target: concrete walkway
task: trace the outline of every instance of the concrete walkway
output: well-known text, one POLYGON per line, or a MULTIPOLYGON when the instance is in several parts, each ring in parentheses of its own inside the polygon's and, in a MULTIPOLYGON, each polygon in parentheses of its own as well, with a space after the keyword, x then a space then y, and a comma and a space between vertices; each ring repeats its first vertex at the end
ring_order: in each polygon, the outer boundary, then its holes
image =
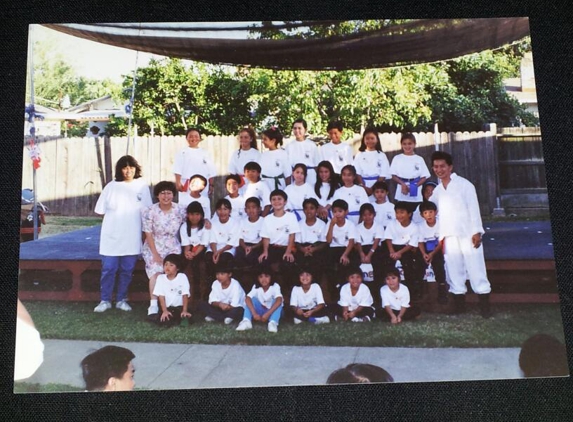
POLYGON ((401 348, 258 346, 139 343, 108 343, 92 341, 44 340, 45 347, 43 364, 34 375, 23 381, 33 383, 62 383, 80 387, 84 387, 79 363, 88 353, 108 344, 113 344, 128 348, 137 356, 134 360, 136 388, 151 389, 178 389, 299 385, 324 384, 330 372, 354 362, 375 364, 384 368, 399 382, 448 381, 522 378, 518 364, 519 348, 401 348))

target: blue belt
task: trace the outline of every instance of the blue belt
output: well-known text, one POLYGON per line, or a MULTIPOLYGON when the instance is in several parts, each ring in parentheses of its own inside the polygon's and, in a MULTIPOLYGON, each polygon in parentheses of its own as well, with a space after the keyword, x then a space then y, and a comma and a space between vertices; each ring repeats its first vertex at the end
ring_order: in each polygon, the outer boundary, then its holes
POLYGON ((365 180, 376 180, 380 177, 382 176, 362 176, 362 179, 365 180))
POLYGON ((359 216, 360 214, 360 212, 358 211, 350 211, 349 213, 348 211, 347 218, 350 216, 359 216))
POLYGON ((300 215, 298 211, 303 211, 303 209, 293 209, 292 211, 295 215, 297 217, 297 221, 301 221, 302 217, 300 215))

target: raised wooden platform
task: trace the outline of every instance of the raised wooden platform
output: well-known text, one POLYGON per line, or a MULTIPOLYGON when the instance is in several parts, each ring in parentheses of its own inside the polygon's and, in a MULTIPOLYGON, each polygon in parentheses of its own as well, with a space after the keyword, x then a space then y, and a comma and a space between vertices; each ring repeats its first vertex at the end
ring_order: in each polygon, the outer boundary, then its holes
MULTIPOLYGON (((484 226, 486 233, 483 238, 487 269, 494 288, 491 298, 492 302, 543 303, 559 303, 557 291, 550 221, 536 221, 534 222, 493 222, 484 226)), ((99 251, 99 240, 101 225, 89 228, 49 237, 31 242, 22 243, 20 250, 20 270, 52 273, 50 283, 58 283, 58 275, 71 280, 70 290, 41 290, 20 285, 19 298, 26 300, 50 300, 99 301, 99 290, 87 291, 81 286, 88 273, 99 273, 101 266, 99 251)), ((129 297, 131 301, 144 300, 149 299, 144 283, 138 289, 130 289, 129 297)), ((142 260, 137 263, 134 278, 145 279, 144 264, 142 260)))

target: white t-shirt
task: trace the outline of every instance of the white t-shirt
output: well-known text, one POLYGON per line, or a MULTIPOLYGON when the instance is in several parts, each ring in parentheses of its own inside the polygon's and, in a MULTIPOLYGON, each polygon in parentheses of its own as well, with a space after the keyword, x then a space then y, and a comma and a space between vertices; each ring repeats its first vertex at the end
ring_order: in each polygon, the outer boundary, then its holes
POLYGON ((217 175, 217 170, 211 157, 208 152, 199 147, 193 148, 186 146, 183 150, 179 151, 175 157, 173 168, 173 173, 181 175, 181 183, 184 184, 192 175, 199 174, 207 179, 207 183, 205 188, 202 192, 203 197, 208 195, 209 182, 209 178, 213 177, 217 175))
POLYGON ((244 169, 245 165, 249 162, 259 162, 261 154, 261 152, 254 148, 250 148, 250 149, 246 151, 241 149, 233 151, 229 157, 229 161, 228 170, 230 174, 244 175, 244 169))
MULTIPOLYGON (((239 222, 231 217, 226 223, 222 223, 218 220, 212 222, 209 239, 209 244, 215 243, 218 250, 228 245, 233 247, 225 252, 235 255, 236 248, 239 244, 239 237, 240 233, 239 226, 239 222)), ((207 250, 212 252, 210 245, 207 250)))
MULTIPOLYGON (((231 208, 231 217, 236 220, 239 221, 246 218, 245 205, 245 199, 242 195, 232 198, 228 195, 224 197, 231 203, 232 210, 231 208)), ((213 215, 212 221, 218 220, 218 216, 216 212, 213 215)))
POLYGON ((341 142, 335 145, 331 142, 321 145, 319 151, 320 161, 329 161, 332 165, 336 173, 340 174, 342 168, 348 164, 352 164, 353 160, 353 154, 351 146, 345 142, 341 142))
POLYGON ((210 237, 210 231, 204 228, 200 229, 196 228, 191 228, 191 233, 189 236, 187 233, 187 222, 184 222, 180 228, 181 246, 193 246, 202 245, 206 247, 208 246, 210 237))
POLYGON ((434 190, 430 201, 435 203, 440 213, 440 238, 451 236, 471 236, 477 233, 484 233, 480 212, 479 203, 474 185, 466 179, 457 175, 456 173, 451 173, 451 181, 445 190, 441 182, 434 190))
POLYGON ((255 244, 261 242, 261 233, 264 220, 261 216, 255 222, 251 222, 248 218, 244 218, 240 223, 240 238, 246 243, 250 243, 255 244))
POLYGON ((365 186, 370 187, 381 177, 388 179, 391 178, 390 165, 385 153, 380 151, 366 151, 359 152, 354 159, 353 165, 356 169, 358 175, 362 176, 365 186))
POLYGON ((295 235, 295 242, 305 244, 303 243, 308 243, 312 244, 318 242, 326 242, 326 237, 327 227, 325 222, 317 218, 315 222, 312 226, 307 225, 306 219, 299 221, 300 232, 295 235))
MULTIPOLYGON (((410 156, 403 154, 398 154, 393 159, 390 168, 392 174, 404 179, 427 178, 431 176, 424 160, 421 156, 415 154, 410 156)), ((419 186, 417 192, 417 196, 413 197, 409 195, 402 194, 401 185, 397 184, 397 188, 394 200, 396 201, 417 202, 421 202, 423 199, 422 192, 422 186, 419 186)))
POLYGON ((308 168, 307 183, 312 184, 316 181, 316 175, 315 168, 318 163, 318 147, 312 140, 308 139, 301 141, 294 139, 284 147, 287 152, 290 166, 293 167, 299 163, 305 164, 308 168))
POLYGON ((304 200, 309 198, 313 198, 317 199, 316 193, 315 193, 313 188, 308 183, 304 183, 304 184, 300 186, 293 184, 288 185, 284 190, 287 195, 288 199, 286 209, 291 210, 291 211, 296 210, 302 218, 304 218, 303 207, 302 205, 304 200))
POLYGON ((300 229, 298 222, 294 214, 286 212, 282 217, 277 217, 273 214, 267 215, 264 219, 261 235, 262 238, 268 238, 271 245, 288 246, 289 239, 289 235, 299 233, 300 229))
POLYGON ((154 288, 153 295, 158 296, 165 296, 166 307, 177 307, 183 305, 183 296, 186 295, 190 298, 190 287, 188 279, 186 275, 179 272, 173 280, 169 280, 165 274, 161 274, 157 277, 156 284, 154 288))
POLYGON ((225 289, 223 289, 221 284, 217 279, 212 283, 211 292, 208 299, 208 303, 219 302, 231 305, 233 307, 245 307, 245 293, 239 282, 235 279, 231 277, 231 284, 225 289))
POLYGON ((352 185, 354 186, 348 187, 343 186, 337 189, 330 203, 334 203, 334 201, 338 199, 342 199, 347 202, 348 206, 348 214, 347 218, 353 222, 353 223, 358 224, 359 218, 359 210, 362 204, 370 202, 365 190, 361 187, 357 185, 352 185))
POLYGON ((290 306, 296 307, 305 310, 310 310, 321 304, 325 304, 322 291, 320 287, 317 283, 312 283, 308 291, 304 292, 302 286, 297 286, 293 287, 290 300, 290 306))
POLYGON ((267 291, 265 292, 262 287, 258 287, 253 286, 251 290, 247 295, 252 299, 256 297, 258 300, 265 308, 270 309, 278 297, 283 297, 281 291, 280 287, 277 283, 273 283, 275 284, 270 285, 267 291))
POLYGON ((394 204, 388 200, 382 204, 377 204, 375 200, 371 202, 374 208, 376 213, 375 220, 376 225, 383 225, 385 229, 390 222, 395 220, 395 215, 394 204))
POLYGON ((407 227, 403 227, 397 220, 393 220, 386 228, 385 233, 385 239, 391 239, 392 243, 396 245, 409 245, 418 248, 418 229, 416 224, 411 222, 407 227))
POLYGON ((130 182, 121 182, 113 181, 105 186, 95 206, 95 213, 104 215, 101 231, 99 253, 105 256, 115 256, 140 255, 142 246, 142 232, 141 211, 152 204, 151 196, 148 185, 141 177, 130 182))
POLYGON ((345 283, 342 287, 340 291, 340 300, 338 301, 338 305, 348 307, 348 311, 353 311, 359 307, 371 307, 373 303, 373 299, 371 295, 370 290, 366 285, 360 284, 359 288, 356 295, 352 296, 350 283, 345 283))
POLYGON ((286 184, 285 179, 291 176, 292 171, 288 159, 288 153, 283 149, 280 148, 272 151, 269 150, 265 151, 261 154, 260 162, 259 163, 261 167, 261 178, 268 186, 271 192, 277 188, 284 190, 286 184), (278 180, 278 188, 276 185, 274 177, 281 176, 278 180))
POLYGON ((439 234, 440 232, 438 220, 433 227, 430 227, 425 220, 422 223, 418 224, 418 242, 421 243, 421 242, 436 241, 439 239, 439 234))
MULTIPOLYGON (((327 182, 322 182, 321 186, 319 190, 320 194, 320 197, 316 197, 318 201, 321 206, 331 205, 333 200, 335 191, 332 197, 328 198, 330 191, 331 188, 329 183, 327 182)), ((313 190, 314 192, 314 188, 313 186, 313 190)))
MULTIPOLYGON (((333 237, 329 247, 347 247, 350 239, 356 240, 357 237, 356 226, 353 222, 347 219, 342 227, 337 225, 339 224, 334 224, 333 231, 333 237)), ((325 232, 327 233, 329 227, 325 227, 325 232)))
POLYGON ((380 289, 380 293, 383 307, 390 306, 391 309, 399 311, 402 307, 406 308, 410 307, 410 296, 408 287, 400 283, 397 291, 395 292, 391 291, 389 287, 385 285, 380 289))
POLYGON ((209 197, 201 195, 199 198, 195 198, 191 197, 189 193, 185 192, 178 192, 179 198, 178 204, 185 209, 186 209, 188 205, 192 202, 199 202, 203 209, 205 219, 210 220, 211 218, 211 207, 209 197))
POLYGON ((270 195, 271 191, 268 186, 264 181, 261 180, 255 183, 251 183, 247 181, 243 187, 240 192, 245 201, 252 197, 256 197, 259 199, 262 208, 270 204, 270 195))
POLYGON ((384 230, 383 226, 379 225, 373 224, 370 229, 367 229, 364 224, 364 221, 357 226, 357 234, 356 243, 359 243, 361 245, 373 245, 375 239, 384 239, 384 230))

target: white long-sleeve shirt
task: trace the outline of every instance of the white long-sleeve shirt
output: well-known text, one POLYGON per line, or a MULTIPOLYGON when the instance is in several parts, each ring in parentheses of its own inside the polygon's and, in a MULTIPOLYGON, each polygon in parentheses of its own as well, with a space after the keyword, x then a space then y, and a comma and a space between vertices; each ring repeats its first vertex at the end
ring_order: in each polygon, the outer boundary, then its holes
POLYGON ((436 204, 440 214, 440 239, 450 236, 471 236, 477 233, 483 234, 484 230, 482 224, 478 199, 474 185, 466 179, 452 172, 451 179, 446 189, 441 182, 434 190, 430 200, 436 204))

